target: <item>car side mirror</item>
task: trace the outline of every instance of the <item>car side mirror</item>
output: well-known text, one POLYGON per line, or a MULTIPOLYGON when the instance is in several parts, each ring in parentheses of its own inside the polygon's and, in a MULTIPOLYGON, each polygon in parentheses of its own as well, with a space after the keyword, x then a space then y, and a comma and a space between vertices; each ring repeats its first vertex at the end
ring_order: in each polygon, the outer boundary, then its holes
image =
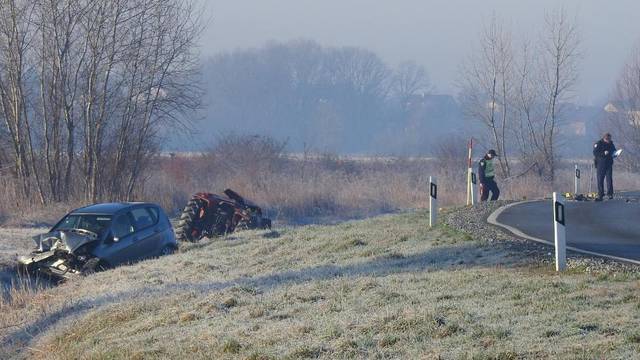
POLYGON ((107 238, 106 239, 107 243, 115 243, 119 242, 120 239, 117 237, 113 235, 114 234, 110 232, 107 238))

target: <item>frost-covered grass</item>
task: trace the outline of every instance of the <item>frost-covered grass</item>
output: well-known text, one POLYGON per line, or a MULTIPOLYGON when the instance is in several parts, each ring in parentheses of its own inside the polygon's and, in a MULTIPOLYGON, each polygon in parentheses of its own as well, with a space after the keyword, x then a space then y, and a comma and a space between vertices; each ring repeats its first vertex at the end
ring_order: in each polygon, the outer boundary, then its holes
POLYGON ((8 292, 12 293, 11 297, 25 299, 31 296, 36 290, 46 284, 30 277, 26 274, 21 276, 16 271, 16 262, 17 256, 26 254, 33 250, 34 244, 31 237, 35 235, 46 231, 46 229, 38 228, 0 228, 0 307, 4 301, 2 299, 8 296, 8 292))
POLYGON ((47 231, 47 228, 4 228, 0 227, 0 268, 14 265, 16 255, 22 255, 26 252, 32 251, 35 244, 31 237, 47 231))
POLYGON ((0 358, 14 356, 52 359, 81 358, 228 358, 251 359, 288 358, 578 358, 633 358, 640 350, 640 284, 637 273, 587 274, 577 270, 561 275, 506 250, 498 243, 482 243, 445 227, 429 230, 425 212, 385 216, 337 225, 279 229, 275 232, 241 232, 229 238, 185 246, 179 254, 93 275, 33 294, 27 301, 2 303, 0 319, 0 358))

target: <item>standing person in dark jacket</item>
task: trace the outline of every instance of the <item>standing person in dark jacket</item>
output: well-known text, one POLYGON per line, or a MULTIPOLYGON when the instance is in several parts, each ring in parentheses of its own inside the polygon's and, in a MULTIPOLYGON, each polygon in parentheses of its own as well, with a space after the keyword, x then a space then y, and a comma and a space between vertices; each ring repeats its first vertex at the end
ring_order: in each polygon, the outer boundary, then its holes
POLYGON ((612 168, 616 149, 612 141, 611 134, 609 133, 605 133, 602 139, 594 144, 593 154, 595 158, 595 164, 597 171, 597 178, 598 196, 595 201, 602 201, 603 196, 605 195, 604 190, 604 180, 607 179, 607 195, 609 199, 613 198, 612 168))
POLYGON ((483 159, 481 159, 478 165, 478 170, 480 185, 480 189, 481 201, 488 201, 490 191, 492 193, 491 200, 494 201, 499 199, 500 191, 495 180, 495 173, 494 158, 498 156, 493 148, 487 152, 483 159))

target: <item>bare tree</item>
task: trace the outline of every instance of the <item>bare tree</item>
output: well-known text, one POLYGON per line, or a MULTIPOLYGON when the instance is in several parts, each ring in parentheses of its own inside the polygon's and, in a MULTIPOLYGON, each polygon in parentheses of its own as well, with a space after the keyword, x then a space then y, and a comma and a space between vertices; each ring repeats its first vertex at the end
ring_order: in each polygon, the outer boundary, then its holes
POLYGON ((486 126, 490 135, 490 142, 500 155, 499 160, 500 166, 503 176, 510 176, 508 129, 511 125, 511 95, 513 86, 513 74, 514 60, 511 35, 494 15, 491 21, 484 29, 479 40, 479 46, 471 55, 462 68, 462 74, 459 85, 462 95, 462 103, 464 110, 467 115, 480 121, 486 126))
POLYGON ((610 131, 614 134, 616 143, 621 147, 625 149, 625 156, 621 158, 623 164, 631 170, 636 171, 640 168, 640 48, 636 47, 636 49, 625 65, 617 81, 611 97, 611 102, 608 108, 607 116, 605 124, 610 131))
POLYGON ((389 85, 391 72, 388 66, 373 52, 359 48, 348 47, 328 50, 324 63, 324 81, 329 85, 330 93, 325 93, 326 97, 340 108, 350 120, 345 127, 346 131, 355 134, 363 134, 383 125, 383 121, 380 116, 381 108, 388 96, 390 91, 389 85))
POLYGON ((14 155, 15 170, 22 187, 24 197, 29 196, 34 182, 36 187, 39 200, 44 204, 46 200, 40 177, 40 171, 37 161, 37 155, 34 149, 34 144, 28 99, 29 99, 28 53, 33 34, 31 21, 34 11, 34 4, 30 1, 11 0, 0 2, 0 97, 1 113, 11 138, 14 155))
POLYGON ((79 195, 94 202, 104 199, 131 199, 149 159, 158 153, 162 128, 184 128, 188 118, 186 114, 199 107, 200 90, 194 80, 198 69, 196 45, 201 29, 200 16, 192 1, 166 0, 116 0, 102 1, 80 0, 9 0, 0 2, 0 110, 13 151, 16 177, 26 198, 35 190, 41 202, 66 200, 79 195))
POLYGON ((198 66, 197 59, 190 50, 194 48, 201 29, 199 21, 189 16, 195 10, 189 2, 181 7, 169 6, 162 2, 152 2, 146 10, 146 16, 139 16, 131 26, 134 35, 126 45, 122 79, 131 79, 131 83, 126 83, 122 86, 128 89, 128 95, 120 101, 119 106, 124 109, 121 113, 117 147, 115 158, 115 172, 128 175, 123 188, 119 188, 120 182, 111 182, 112 197, 132 198, 139 177, 151 158, 157 151, 155 142, 158 138, 158 130, 164 126, 185 125, 182 115, 199 106, 199 96, 200 90, 195 81, 198 66))
POLYGON ((487 127, 492 146, 502 153, 501 166, 504 174, 509 175, 510 169, 509 158, 512 154, 509 147, 514 146, 525 169, 537 168, 539 175, 554 179, 557 156, 556 148, 563 106, 570 98, 578 76, 577 65, 579 58, 579 38, 575 24, 571 22, 563 9, 546 15, 544 32, 538 43, 522 42, 519 53, 514 52, 510 33, 504 30, 495 17, 481 36, 480 49, 474 52, 463 70, 461 85, 463 105, 468 115, 481 120, 487 127))
POLYGON ((541 42, 540 67, 542 98, 545 104, 545 110, 542 122, 542 131, 540 135, 540 141, 546 167, 545 171, 551 182, 555 176, 555 170, 557 158, 555 147, 557 140, 557 132, 562 116, 562 104, 566 102, 571 98, 573 90, 578 80, 578 71, 577 64, 580 57, 579 49, 580 40, 577 28, 574 22, 570 20, 568 14, 563 8, 546 15, 546 28, 541 42))
POLYGON ((271 43, 261 48, 237 51, 218 55, 209 61, 206 72, 209 88, 209 101, 216 110, 209 114, 215 125, 224 131, 267 134, 274 136, 295 138, 319 148, 328 148, 345 151, 360 150, 380 128, 388 125, 387 107, 389 103, 391 70, 377 55, 364 49, 349 47, 323 47, 312 41, 295 41, 287 43, 271 43))
POLYGON ((42 139, 44 148, 41 152, 44 159, 48 181, 50 197, 55 201, 67 200, 70 194, 70 187, 74 181, 72 171, 76 154, 76 134, 78 111, 77 103, 80 91, 80 79, 87 55, 87 38, 78 31, 82 20, 93 6, 92 2, 61 0, 42 0, 36 4, 34 22, 37 28, 36 43, 31 51, 39 82, 40 104, 33 109, 41 120, 42 128, 42 139))
POLYGON ((407 105, 411 98, 416 95, 423 95, 432 91, 433 89, 431 82, 425 68, 413 62, 404 62, 395 69, 392 79, 392 90, 393 94, 399 101, 403 109, 406 110, 407 105))
POLYGON ((524 169, 529 169, 536 168, 538 171, 538 175, 543 175, 543 171, 544 157, 543 149, 541 121, 544 115, 544 107, 541 100, 542 94, 541 83, 539 80, 538 63, 534 53, 530 42, 526 41, 522 43, 521 51, 518 55, 516 63, 516 79, 513 104, 516 118, 515 125, 512 130, 514 140, 519 152, 519 157, 524 169))

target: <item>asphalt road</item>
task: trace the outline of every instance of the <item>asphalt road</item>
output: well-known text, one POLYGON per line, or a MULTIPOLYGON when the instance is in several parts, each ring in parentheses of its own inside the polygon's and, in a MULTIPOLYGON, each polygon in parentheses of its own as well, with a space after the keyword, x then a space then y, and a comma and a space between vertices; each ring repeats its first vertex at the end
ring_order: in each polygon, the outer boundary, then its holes
MULTIPOLYGON (((566 202, 567 245, 582 250, 633 260, 640 261, 640 193, 627 193, 616 199, 602 202, 580 202, 570 201, 566 202)), ((503 210, 495 219, 499 225, 506 225, 514 228, 531 237, 553 242, 553 212, 551 200, 545 200, 518 204, 503 210)))

